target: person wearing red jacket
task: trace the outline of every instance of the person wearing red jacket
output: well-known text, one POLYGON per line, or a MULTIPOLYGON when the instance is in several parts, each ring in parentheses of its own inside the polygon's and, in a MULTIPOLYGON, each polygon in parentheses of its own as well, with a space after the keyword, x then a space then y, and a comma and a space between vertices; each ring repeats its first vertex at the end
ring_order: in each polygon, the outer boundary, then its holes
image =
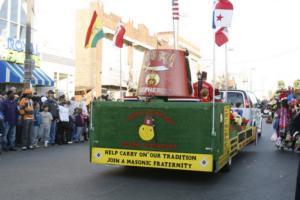
POLYGON ((203 73, 198 72, 198 81, 193 84, 194 93, 194 97, 196 97, 202 99, 202 91, 203 89, 207 89, 208 91, 208 96, 206 102, 208 102, 212 101, 213 95, 213 88, 211 84, 207 82, 207 72, 203 71, 201 72, 203 73), (198 85, 202 86, 200 87, 202 88, 198 88, 198 85), (199 93, 200 90, 200 95, 199 93))

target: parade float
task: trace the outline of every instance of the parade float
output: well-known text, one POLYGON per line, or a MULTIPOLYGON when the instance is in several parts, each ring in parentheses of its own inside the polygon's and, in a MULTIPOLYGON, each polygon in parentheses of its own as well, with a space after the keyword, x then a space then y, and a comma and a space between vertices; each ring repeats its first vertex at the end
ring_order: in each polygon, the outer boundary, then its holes
POLYGON ((104 164, 183 170, 210 172, 217 172, 224 168, 229 169, 232 163, 232 158, 248 144, 256 140, 256 128, 247 125, 247 120, 240 117, 232 111, 229 104, 210 102, 205 103, 194 97, 193 93, 188 59, 185 50, 157 49, 146 52, 141 70, 137 97, 125 97, 123 101, 115 102, 94 101, 92 104, 90 144, 90 161, 94 164, 104 164))
POLYGON ((286 150, 299 151, 300 149, 300 114, 299 110, 300 94, 300 80, 295 80, 292 88, 290 85, 286 88, 284 83, 281 79, 278 83, 278 88, 275 93, 271 104, 272 108, 273 116, 275 116, 271 118, 272 122, 272 125, 274 132, 271 138, 271 140, 277 148, 282 150, 282 151, 286 150))
POLYGON ((296 98, 296 99, 300 100, 300 80, 298 79, 299 80, 295 80, 294 83, 294 94, 296 98))

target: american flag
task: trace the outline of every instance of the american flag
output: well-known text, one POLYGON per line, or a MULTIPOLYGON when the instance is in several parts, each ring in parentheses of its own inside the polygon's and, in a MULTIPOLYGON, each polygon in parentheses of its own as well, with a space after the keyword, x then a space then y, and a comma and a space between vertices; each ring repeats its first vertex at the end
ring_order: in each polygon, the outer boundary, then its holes
POLYGON ((173 20, 179 20, 179 5, 178 1, 180 0, 172 0, 172 8, 173 20))

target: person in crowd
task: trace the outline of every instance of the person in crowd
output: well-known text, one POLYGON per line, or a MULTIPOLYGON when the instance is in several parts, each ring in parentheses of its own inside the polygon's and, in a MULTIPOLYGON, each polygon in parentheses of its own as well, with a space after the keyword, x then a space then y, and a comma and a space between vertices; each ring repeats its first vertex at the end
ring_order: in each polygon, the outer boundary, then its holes
POLYGON ((39 114, 41 115, 41 119, 40 132, 41 137, 44 143, 44 147, 48 147, 49 139, 50 130, 52 121, 53 119, 52 114, 48 111, 49 107, 45 104, 42 109, 43 111, 39 114))
POLYGON ((41 105, 41 109, 42 108, 42 104, 43 106, 46 101, 47 101, 47 97, 43 96, 41 96, 41 103, 40 101, 41 105))
POLYGON ((65 101, 60 104, 62 105, 59 105, 59 120, 57 136, 57 141, 59 145, 68 143, 71 144, 71 137, 69 127, 69 106, 67 102, 65 101))
POLYGON ((70 101, 69 109, 70 123, 70 128, 72 141, 75 141, 76 133, 75 118, 75 110, 78 106, 78 104, 75 99, 75 97, 72 97, 70 101))
POLYGON ((208 95, 207 100, 208 102, 212 101, 213 95, 213 88, 211 84, 207 82, 207 72, 203 71, 201 72, 203 73, 198 72, 197 77, 198 75, 198 81, 193 84, 194 93, 194 97, 200 98, 200 99, 204 98, 202 96, 203 91, 202 93, 203 88, 208 90, 208 95))
POLYGON ((220 91, 218 90, 220 89, 215 89, 215 102, 223 102, 220 91))
POLYGON ((66 97, 63 93, 63 95, 59 96, 58 102, 61 103, 65 102, 66 101, 66 97))
POLYGON ((16 128, 18 117, 18 109, 17 104, 15 100, 15 93, 14 95, 13 91, 8 91, 7 94, 8 98, 4 101, 3 106, 3 111, 4 119, 5 129, 3 137, 3 149, 6 150, 16 151, 15 145, 16 135, 16 128))
MULTIPOLYGON (((22 147, 22 116, 20 115, 18 115, 18 117, 16 129, 16 146, 22 147)), ((20 108, 19 104, 20 100, 20 97, 23 95, 21 91, 19 92, 15 95, 15 100, 18 106, 18 110, 20 108)))
POLYGON ((82 112, 82 114, 87 115, 88 115, 88 111, 86 103, 86 98, 84 97, 83 96, 79 104, 79 108, 81 108, 82 112))
POLYGON ((82 111, 82 109, 81 108, 77 108, 76 111, 75 117, 76 133, 75 142, 82 142, 84 141, 83 137, 83 133, 85 125, 84 117, 82 111))
POLYGON ((12 87, 8 90, 15 94, 17 93, 17 91, 16 87, 12 87))
POLYGON ((83 115, 84 123, 84 127, 83 131, 84 141, 88 141, 89 133, 89 128, 88 130, 89 124, 89 115, 83 114, 81 115, 83 115))
POLYGON ((23 93, 23 96, 20 101, 19 105, 20 109, 19 111, 22 117, 22 146, 22 150, 33 149, 33 145, 31 142, 33 131, 34 113, 32 97, 32 90, 28 89, 25 89, 23 93))
POLYGON ((2 137, 4 134, 5 129, 4 126, 4 121, 3 106, 4 99, 1 93, 0 96, 0 154, 2 150, 2 137))
POLYGON ((40 126, 42 121, 42 118, 40 112, 40 106, 39 102, 34 102, 34 120, 35 118, 34 122, 33 135, 31 143, 33 144, 34 148, 39 148, 38 142, 40 137, 39 130, 40 130, 40 126))
POLYGON ((41 97, 39 96, 38 95, 36 91, 32 97, 33 102, 41 102, 41 97))
POLYGON ((72 97, 70 101, 70 104, 69 109, 70 115, 73 115, 76 108, 79 106, 75 99, 75 97, 72 97))
POLYGON ((300 198, 300 161, 299 159, 298 166, 297 176, 296 185, 295 200, 299 200, 300 198))
POLYGON ((51 114, 53 118, 51 124, 50 132, 50 136, 49 143, 52 145, 54 145, 56 140, 56 130, 57 122, 59 119, 58 104, 54 97, 54 92, 51 90, 49 90, 47 99, 44 104, 46 104, 48 107, 51 114))

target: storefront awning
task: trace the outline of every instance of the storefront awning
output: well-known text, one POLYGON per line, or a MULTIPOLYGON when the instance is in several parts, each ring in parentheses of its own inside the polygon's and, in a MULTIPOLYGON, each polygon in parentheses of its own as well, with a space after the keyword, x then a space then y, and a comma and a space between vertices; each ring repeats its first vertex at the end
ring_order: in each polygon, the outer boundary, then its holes
MULTIPOLYGON (((18 64, 0 60, 0 83, 23 83, 24 79, 24 67, 18 64)), ((54 82, 42 69, 38 68, 34 68, 32 72, 32 77, 31 84, 34 85, 45 86, 50 87, 54 86, 54 82)))

